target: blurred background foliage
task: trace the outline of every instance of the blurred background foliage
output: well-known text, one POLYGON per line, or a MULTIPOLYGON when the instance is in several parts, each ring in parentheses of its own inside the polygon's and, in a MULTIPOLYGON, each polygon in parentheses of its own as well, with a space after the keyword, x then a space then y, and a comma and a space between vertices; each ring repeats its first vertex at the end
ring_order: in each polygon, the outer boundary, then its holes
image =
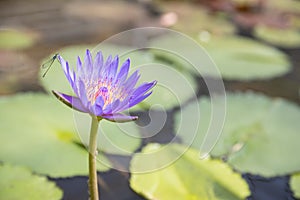
MULTIPOLYGON (((40 194, 49 193, 49 199, 87 199, 85 149, 84 137, 79 139, 75 129, 82 129, 86 133, 86 127, 75 127, 73 119, 73 113, 57 103, 48 93, 54 88, 64 91, 70 91, 58 63, 54 63, 51 70, 45 79, 40 78, 42 73, 41 64, 58 52, 68 59, 72 59, 83 53, 86 48, 94 47, 100 42, 115 34, 133 28, 149 26, 169 28, 186 34, 206 49, 216 64, 222 76, 228 96, 227 100, 228 114, 222 135, 209 160, 199 161, 197 149, 203 140, 203 133, 208 126, 211 113, 207 90, 202 75, 214 79, 214 75, 207 71, 199 77, 188 62, 162 52, 149 50, 130 55, 134 65, 141 65, 146 61, 168 65, 183 76, 197 94, 197 99, 189 100, 193 93, 181 87, 174 87, 185 106, 181 111, 178 107, 179 103, 166 89, 158 87, 157 92, 140 106, 135 107, 132 111, 140 114, 140 125, 147 124, 151 115, 161 115, 160 110, 146 111, 157 101, 167 110, 167 121, 162 130, 154 137, 141 139, 137 136, 149 133, 154 130, 139 129, 133 124, 123 128, 130 131, 133 138, 118 131, 115 127, 108 123, 104 124, 103 131, 116 133, 104 136, 110 143, 99 141, 100 158, 104 165, 99 165, 100 180, 102 199, 174 199, 174 195, 183 199, 247 199, 293 199, 300 198, 299 174, 300 170, 299 149, 300 133, 299 125, 300 115, 299 102, 300 84, 300 0, 134 0, 86 0, 51 1, 39 0, 1 0, 0 6, 0 105, 2 109, 0 116, 0 199, 24 199, 40 199, 40 194), (190 129, 196 123, 200 128, 190 150, 176 162, 163 170, 144 175, 134 175, 109 168, 128 169, 161 164, 161 160, 168 159, 177 154, 192 137, 190 129), (132 161, 129 156, 132 152, 149 152, 160 149, 175 138, 175 144, 170 146, 167 151, 150 160, 146 161, 135 155, 132 161), (202 114, 201 121, 193 121, 194 106, 198 106, 202 114), (123 147, 124 151, 114 148, 114 144, 123 147), (36 196, 31 196, 30 190, 35 190, 36 196), (17 195, 10 188, 17 188, 17 195), (177 187, 169 187, 172 183, 177 187), (179 127, 183 120, 183 126, 179 127)), ((189 46, 167 35, 151 39, 152 44, 159 43, 171 48, 181 48, 195 56, 189 46)), ((159 74, 145 73, 147 78, 157 78, 162 83, 165 78, 176 83, 177 78, 161 70, 159 74)), ((104 47, 111 52, 117 52, 121 49, 127 49, 128 42, 104 47)))

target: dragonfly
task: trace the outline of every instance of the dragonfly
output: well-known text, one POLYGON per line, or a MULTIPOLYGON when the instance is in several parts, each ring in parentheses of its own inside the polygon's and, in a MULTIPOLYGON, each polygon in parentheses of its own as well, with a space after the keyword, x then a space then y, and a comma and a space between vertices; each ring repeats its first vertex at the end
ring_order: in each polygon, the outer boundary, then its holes
POLYGON ((47 74, 55 60, 58 60, 58 56, 59 54, 57 53, 55 54, 54 54, 52 58, 49 59, 49 60, 42 64, 42 69, 46 69, 46 70, 42 76, 44 78, 46 74, 47 74))

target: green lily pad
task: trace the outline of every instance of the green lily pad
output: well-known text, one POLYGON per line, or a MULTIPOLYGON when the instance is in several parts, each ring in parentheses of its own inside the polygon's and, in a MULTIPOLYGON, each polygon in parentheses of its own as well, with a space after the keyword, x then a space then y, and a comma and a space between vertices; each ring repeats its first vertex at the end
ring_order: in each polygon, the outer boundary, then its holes
POLYGON ((6 164, 0 164, 0 177, 1 175, 0 184, 0 199, 13 200, 17 200, 21 199, 26 200, 38 200, 42 199, 47 200, 58 200, 62 198, 62 191, 56 187, 55 183, 48 181, 46 177, 41 176, 37 175, 33 175, 32 172, 25 168, 10 165, 6 164))
POLYGON ((131 162, 131 172, 140 171, 141 168, 146 168, 150 165, 154 166, 158 166, 167 159, 176 156, 180 156, 175 162, 162 169, 158 169, 152 172, 139 174, 133 173, 130 180, 130 185, 133 190, 149 199, 158 199, 162 200, 181 199, 189 200, 202 199, 208 199, 212 200, 223 199, 244 199, 251 194, 246 183, 242 178, 240 174, 236 173, 226 164, 221 161, 208 158, 201 160, 199 158, 199 152, 193 149, 189 149, 181 156, 182 152, 186 147, 177 144, 173 144, 166 146, 162 146, 158 144, 150 144, 142 149, 142 155, 138 154, 134 156, 131 162), (153 157, 144 157, 143 154, 153 154, 153 157), (157 153, 161 148, 166 148, 164 152, 157 153))
POLYGON ((276 46, 287 48, 296 48, 300 46, 300 32, 296 29, 291 28, 289 29, 283 29, 268 27, 263 25, 259 25, 255 27, 254 32, 255 37, 256 37, 276 46))
POLYGON ((290 181, 290 186, 293 192, 295 197, 298 198, 300 198, 300 174, 294 174, 296 175, 292 175, 290 181))
MULTIPOLYGON (((226 37, 212 37, 204 39, 197 39, 198 43, 206 50, 208 54, 215 63, 221 74, 224 79, 244 80, 261 79, 271 78, 285 74, 292 68, 287 57, 283 52, 271 47, 243 37, 233 36, 228 36, 226 37)), ((166 35, 165 36, 159 37, 152 40, 152 44, 163 46, 168 49, 180 49, 195 58, 203 55, 194 51, 194 48, 183 41, 178 42, 178 38, 166 35)), ((195 73, 197 73, 193 65, 189 64, 188 62, 181 59, 176 55, 175 56, 169 53, 165 53, 154 51, 157 56, 174 63, 176 65, 181 68, 187 69, 195 73)), ((211 70, 212 66, 204 61, 198 65, 202 76, 210 76, 215 77, 216 73, 211 70)))
POLYGON ((21 49, 29 47, 33 45, 34 41, 34 40, 33 36, 27 33, 11 29, 12 30, 0 30, 0 49, 21 49))
MULTIPOLYGON (((168 109, 178 105, 186 101, 193 96, 195 96, 197 85, 191 74, 180 71, 175 67, 170 64, 160 60, 156 60, 150 51, 140 50, 136 50, 132 47, 120 46, 109 44, 101 44, 92 50, 95 53, 100 50, 104 52, 105 58, 109 55, 120 55, 120 64, 129 58, 131 61, 130 73, 138 69, 141 75, 138 85, 144 82, 151 82, 155 80, 159 82, 155 87, 151 96, 131 110, 149 109, 152 105, 157 104, 161 105, 166 109, 168 109)), ((53 66, 49 71, 45 78, 40 79, 42 84, 47 91, 55 90, 69 94, 73 93, 71 88, 58 62, 54 62, 53 66)), ((71 46, 58 51, 64 58, 66 60, 70 61, 71 66, 76 66, 76 61, 78 54, 83 58, 85 51, 88 47, 84 46, 74 47, 71 46)), ((42 75, 45 70, 41 70, 42 75)))
MULTIPOLYGON (((86 121, 77 121, 77 113, 64 105, 53 96, 38 94, 22 94, 16 96, 0 98, 0 104, 3 109, 0 115, 0 129, 2 130, 0 134, 0 161, 26 166, 36 172, 54 177, 65 177, 77 175, 87 175, 88 171, 87 160, 87 149, 83 148, 81 144, 84 144, 81 126, 86 128, 87 135, 89 132, 90 123, 86 117, 86 121)), ((106 133, 100 132, 98 143, 100 151, 104 151, 107 153, 125 154, 127 155, 137 149, 140 144, 140 138, 133 138, 131 131, 130 136, 126 135, 121 131, 115 127, 116 125, 104 121, 100 123, 106 133), (101 140, 104 137, 116 146, 121 146, 120 150, 112 148, 108 145, 105 146, 101 140), (103 150, 100 145, 104 146, 103 150), (120 145, 121 141, 125 141, 120 145)), ((108 170, 111 164, 101 152, 98 158, 98 171, 104 171, 108 170)), ((134 123, 129 123, 124 129, 129 131, 133 130, 134 123)), ((88 116, 88 114, 79 113, 78 115, 88 116)))
MULTIPOLYGON (((227 93, 227 97, 226 118, 222 133, 210 155, 218 157, 225 157, 234 168, 242 172, 247 172, 264 176, 269 177, 289 174, 300 170, 300 160, 297 153, 300 149, 299 143, 300 137, 298 133, 300 129, 300 111, 299 106, 282 99, 272 99, 263 95, 247 92, 249 93, 227 93)), ((212 105, 207 97, 200 98, 200 100, 186 106, 181 113, 176 114, 176 133, 180 135, 184 142, 189 144, 193 141, 192 146, 196 148, 201 148, 206 133, 210 125, 211 109, 212 105), (198 122, 193 119, 199 114, 198 110, 200 110, 200 120, 198 122), (198 125, 199 129, 195 129, 195 123, 198 125)), ((215 110, 218 108, 218 101, 213 105, 215 110)), ((208 139, 212 136, 208 135, 208 139)))

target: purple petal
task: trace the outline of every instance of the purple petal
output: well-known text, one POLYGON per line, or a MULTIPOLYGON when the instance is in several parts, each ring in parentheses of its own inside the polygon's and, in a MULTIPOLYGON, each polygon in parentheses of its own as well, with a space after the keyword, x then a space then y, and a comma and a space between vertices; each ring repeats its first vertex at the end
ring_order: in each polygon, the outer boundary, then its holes
POLYGON ((99 74, 103 67, 103 54, 99 51, 96 55, 93 66, 93 80, 95 80, 99 78, 99 74))
POLYGON ((125 81, 128 75, 130 64, 130 59, 127 59, 123 64, 121 67, 121 68, 118 74, 117 79, 121 84, 125 81))
POLYGON ((101 106, 103 109, 104 101, 102 96, 98 96, 96 99, 95 104, 101 106))
POLYGON ((112 56, 110 55, 107 59, 104 66, 101 71, 102 72, 100 72, 103 77, 108 76, 108 73, 109 67, 112 61, 112 56))
POLYGON ((68 62, 66 62, 59 54, 58 58, 61 65, 63 69, 65 75, 68 81, 73 89, 74 91, 75 89, 73 88, 77 88, 75 86, 75 81, 76 75, 75 77, 75 72, 70 69, 68 62))
POLYGON ((117 114, 109 115, 100 116, 101 118, 114 122, 121 122, 119 123, 133 121, 138 119, 138 117, 136 116, 128 116, 118 113, 117 114))
POLYGON ((120 103, 114 110, 114 113, 117 113, 127 109, 128 107, 129 109, 129 101, 130 97, 128 97, 120 103))
POLYGON ((72 72, 69 67, 68 62, 67 62, 59 55, 58 54, 58 59, 63 69, 65 75, 71 85, 73 84, 72 76, 72 72))
POLYGON ((85 76, 86 74, 89 78, 90 77, 92 73, 92 69, 93 65, 92 56, 89 50, 87 48, 86 53, 84 61, 84 66, 85 76))
POLYGON ((85 113, 89 111, 82 105, 82 104, 79 98, 72 96, 71 96, 61 93, 54 91, 51 92, 61 101, 68 106, 72 108, 81 112, 85 112, 85 113))
POLYGON ((110 65, 110 64, 112 61, 112 56, 110 54, 106 60, 105 65, 106 66, 110 65))
POLYGON ((132 94, 133 98, 139 97, 140 96, 144 94, 156 85, 157 81, 154 81, 150 83, 144 83, 141 85, 136 89, 134 91, 132 94))
POLYGON ((112 104, 111 109, 112 109, 112 113, 115 113, 116 108, 121 104, 119 103, 121 103, 119 99, 115 100, 112 104))
POLYGON ((116 56, 113 61, 110 65, 109 73, 109 77, 114 79, 116 77, 116 73, 118 68, 119 60, 118 56, 116 56))
POLYGON ((97 68, 99 71, 103 66, 103 55, 100 50, 96 55, 94 62, 94 68, 97 68))
POLYGON ((77 62, 77 72, 78 76, 84 76, 84 73, 81 60, 79 56, 78 55, 77 62))
POLYGON ((103 96, 98 96, 96 99, 95 104, 93 106, 93 111, 94 115, 99 116, 103 114, 103 109, 104 101, 102 97, 103 96))
POLYGON ((132 98, 132 96, 128 96, 125 100, 123 100, 119 106, 113 111, 115 112, 122 112, 124 110, 129 109, 129 108, 134 106, 142 101, 152 94, 152 92, 151 92, 147 94, 136 98, 132 98))
POLYGON ((73 72, 70 68, 68 62, 66 62, 66 68, 65 75, 67 78, 72 87, 73 87, 74 83, 74 79, 75 79, 73 72))
POLYGON ((79 80, 78 94, 81 101, 84 106, 88 108, 88 102, 89 102, 86 95, 86 91, 84 83, 82 80, 79 80))
POLYGON ((118 99, 116 100, 112 103, 106 106, 106 107, 103 112, 103 113, 108 114, 115 113, 116 108, 120 105, 120 100, 118 99))
POLYGON ((150 92, 149 93, 134 99, 133 100, 129 102, 129 108, 134 106, 135 105, 139 103, 152 94, 152 91, 150 92))
POLYGON ((106 105, 103 111, 103 113, 107 114, 111 114, 112 112, 112 106, 113 105, 109 104, 107 105, 106 105))
POLYGON ((140 76, 139 74, 138 76, 138 71, 135 71, 127 80, 124 85, 124 87, 128 93, 133 89, 137 82, 140 76))

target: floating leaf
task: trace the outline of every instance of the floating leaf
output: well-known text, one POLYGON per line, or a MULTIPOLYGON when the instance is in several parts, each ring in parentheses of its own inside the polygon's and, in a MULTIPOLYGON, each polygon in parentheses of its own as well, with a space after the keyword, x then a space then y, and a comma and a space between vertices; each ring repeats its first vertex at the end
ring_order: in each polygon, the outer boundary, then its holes
MULTIPOLYGON (((87 160, 87 150, 80 145, 84 140, 81 127, 85 127, 88 135, 90 125, 88 117, 82 113, 76 112, 58 102, 54 97, 48 95, 34 94, 24 94, 11 97, 4 97, 0 99, 0 104, 2 108, 0 116, 0 130, 2 130, 0 134, 0 160, 11 163, 26 166, 36 172, 49 175, 53 177, 64 177, 78 175, 86 175, 88 171, 87 160), (75 121, 79 119, 84 119, 87 121, 75 121), (86 117, 77 118, 82 115, 86 117)), ((117 128, 112 124, 105 121, 100 123, 105 133, 99 131, 99 145, 104 145, 102 150, 108 153, 114 153, 129 154, 139 147, 140 143, 140 139, 132 136, 138 134, 130 132, 130 136, 124 134, 122 130, 117 128), (103 137, 111 143, 105 146, 101 140, 103 137), (116 150, 116 146, 121 148, 116 150), (120 145, 122 141, 126 142, 120 145), (114 148, 109 147, 114 145, 114 148), (127 147, 122 149, 125 145, 127 147)), ((98 170, 103 171, 109 170, 110 163, 103 154, 99 154, 98 170)), ((134 130, 135 123, 128 123, 125 130, 134 130)))
POLYGON ((254 35, 258 38, 263 40, 271 44, 282 47, 287 48, 296 48, 300 46, 300 32, 296 29, 291 28, 289 29, 284 29, 274 28, 262 25, 259 25, 255 27, 254 31, 254 35))
POLYGON ((162 162, 175 156, 180 156, 176 161, 164 168, 155 170, 156 171, 139 174, 132 174, 130 181, 131 188, 149 199, 158 199, 162 200, 175 199, 183 199, 187 200, 202 199, 208 199, 212 200, 223 199, 244 199, 251 194, 250 193, 246 182, 242 179, 241 175, 236 173, 226 164, 219 160, 215 160, 208 158, 201 160, 199 158, 199 152, 193 149, 188 149, 182 156, 182 152, 185 151, 186 147, 177 144, 173 144, 166 146, 162 146, 158 144, 149 144, 142 150, 142 154, 135 155, 131 162, 131 172, 141 171, 141 168, 148 168, 148 165, 156 166, 160 166, 162 162), (144 157, 143 154, 153 154, 153 157, 144 157), (162 152, 156 153, 162 148, 166 149, 162 152))
POLYGON ((294 174, 296 175, 292 175, 291 178, 290 182, 290 186, 293 192, 295 197, 298 198, 300 198, 300 174, 294 174))
MULTIPOLYGON (((112 55, 112 56, 119 55, 121 63, 130 58, 131 64, 130 73, 138 69, 141 75, 139 83, 153 81, 153 76, 158 82, 153 91, 153 94, 139 105, 136 106, 133 110, 145 108, 147 109, 155 104, 160 104, 166 109, 168 109, 178 105, 184 102, 190 98, 195 94, 197 86, 195 81, 189 73, 180 71, 170 64, 159 60, 155 59, 151 52, 142 50, 134 50, 134 47, 119 46, 108 44, 101 44, 93 50, 94 53, 101 49, 105 56, 112 55)), ((73 93, 67 81, 59 63, 55 62, 45 78, 40 79, 43 85, 47 91, 54 90, 72 94, 73 93)), ((84 57, 86 46, 73 47, 71 46, 58 51, 65 60, 71 61, 69 66, 76 67, 76 59, 78 55, 84 57)), ((41 74, 44 73, 42 69, 41 74)))
MULTIPOLYGON (((277 76, 287 73, 291 67, 288 59, 286 55, 280 51, 267 45, 264 45, 253 40, 242 37, 232 36, 228 36, 226 37, 211 37, 201 41, 197 40, 200 45, 203 46, 211 58, 215 63, 223 78, 228 79, 246 80, 271 78, 277 76)), ((185 52, 196 59, 197 57, 202 56, 201 52, 195 52, 193 47, 183 41, 177 42, 178 38, 174 38, 166 35, 157 38, 152 41, 153 44, 163 46, 169 49, 184 49, 185 52)), ((177 55, 173 55, 169 53, 154 52, 156 55, 172 62, 181 68, 185 68, 195 73, 197 73, 193 65, 189 64, 187 61, 183 60, 177 55)), ((203 63, 199 63, 201 75, 204 76, 211 76, 215 77, 217 75, 210 70, 212 66, 203 61, 203 63)))
MULTIPOLYGON (((300 110, 298 106, 282 99, 272 99, 265 96, 248 92, 250 93, 245 93, 227 94, 226 119, 221 135, 216 145, 211 153, 214 156, 227 158, 229 163, 236 169, 242 172, 247 172, 268 177, 288 174, 300 170, 300 160, 297 153, 300 149, 299 143, 300 137, 299 133, 300 127, 299 121, 300 119, 300 110)), ((212 105, 207 97, 202 97, 199 102, 195 102, 184 108, 182 113, 177 113, 176 120, 177 132, 186 143, 190 144, 192 140, 194 148, 200 148, 204 137, 210 124, 211 108, 218 109, 218 101, 212 105), (198 108, 201 114, 198 123, 194 120, 195 116, 199 115, 198 108), (199 126, 199 131, 195 127, 195 122, 199 126)))
POLYGON ((28 169, 24 168, 5 164, 1 164, 0 167, 0 199, 13 200, 20 200, 18 199, 27 200, 38 200, 42 199, 47 200, 58 200, 62 198, 62 191, 56 187, 54 183, 47 180, 46 177, 35 175, 32 174, 28 169))
POLYGON ((12 30, 0 30, 0 49, 20 49, 29 47, 33 45, 34 41, 34 40, 33 36, 27 33, 11 29, 12 30))
POLYGON ((206 32, 210 34, 218 35, 227 34, 233 34, 236 30, 235 26, 228 20, 226 20, 226 16, 219 14, 214 15, 210 13, 204 8, 199 5, 188 4, 185 2, 178 2, 174 2, 160 3, 160 5, 166 13, 171 13, 169 12, 175 13, 178 18, 176 22, 172 27, 174 29, 187 34, 194 37, 198 37, 201 33, 206 32))

